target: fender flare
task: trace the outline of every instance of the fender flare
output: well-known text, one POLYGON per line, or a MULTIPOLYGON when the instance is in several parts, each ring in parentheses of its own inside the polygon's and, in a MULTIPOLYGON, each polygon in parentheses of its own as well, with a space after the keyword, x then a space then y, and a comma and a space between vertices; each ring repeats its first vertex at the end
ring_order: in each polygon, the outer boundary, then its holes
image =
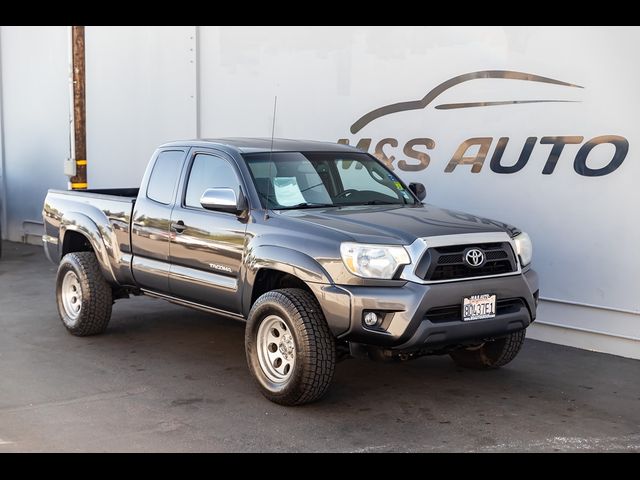
POLYGON ((62 257, 65 236, 67 231, 71 231, 79 233, 86 237, 93 249, 97 257, 102 273, 110 283, 117 283, 111 264, 111 259, 113 251, 113 246, 108 235, 104 235, 100 228, 91 218, 84 214, 76 212, 65 213, 60 225, 59 235, 60 243, 60 257, 62 257))
POLYGON ((264 245, 251 248, 245 260, 245 274, 242 306, 243 312, 248 313, 251 305, 251 299, 258 271, 265 268, 278 271, 292 275, 307 283, 333 284, 333 281, 327 271, 313 258, 299 251, 284 247, 272 245, 264 245))

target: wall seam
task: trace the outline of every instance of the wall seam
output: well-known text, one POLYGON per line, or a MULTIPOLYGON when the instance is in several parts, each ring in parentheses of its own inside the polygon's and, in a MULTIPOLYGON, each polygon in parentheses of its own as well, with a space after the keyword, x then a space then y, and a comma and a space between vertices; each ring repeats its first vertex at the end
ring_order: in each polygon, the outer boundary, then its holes
POLYGON ((537 320, 531 325, 540 325, 547 326, 564 329, 577 331, 586 333, 599 335, 633 341, 640 342, 640 338, 636 337, 602 331, 580 327, 572 326, 551 322, 537 320))
POLYGON ((201 65, 200 40, 200 26, 194 26, 195 53, 194 57, 195 65, 195 97, 196 107, 195 105, 196 113, 196 138, 200 139, 202 134, 201 129, 201 74, 200 69, 201 65))
POLYGON ((5 133, 3 87, 3 73, 2 50, 2 34, 3 28, 0 26, 0 195, 0 218, 2 234, 8 239, 8 216, 7 197, 6 164, 5 133))
POLYGON ((640 312, 632 310, 614 307, 604 306, 582 302, 573 301, 554 298, 548 297, 540 297, 540 300, 548 302, 582 307, 614 312, 633 315, 640 315, 640 312))

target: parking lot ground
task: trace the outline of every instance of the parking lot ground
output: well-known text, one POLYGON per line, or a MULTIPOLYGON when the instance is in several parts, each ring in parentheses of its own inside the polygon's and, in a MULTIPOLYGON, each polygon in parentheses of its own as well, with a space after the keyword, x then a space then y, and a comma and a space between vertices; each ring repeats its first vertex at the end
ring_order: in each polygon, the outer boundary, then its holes
POLYGON ((27 451, 318 451, 376 452, 469 451, 640 451, 640 361, 528 340, 516 361, 501 370, 480 372, 458 369, 448 357, 428 357, 405 363, 384 364, 352 359, 339 363, 331 390, 322 402, 290 409, 270 403, 261 396, 247 371, 243 347, 244 324, 143 297, 116 302, 109 330, 102 336, 79 338, 67 334, 58 317, 54 297, 55 266, 46 261, 41 248, 6 242, 0 265, 0 452, 27 451))

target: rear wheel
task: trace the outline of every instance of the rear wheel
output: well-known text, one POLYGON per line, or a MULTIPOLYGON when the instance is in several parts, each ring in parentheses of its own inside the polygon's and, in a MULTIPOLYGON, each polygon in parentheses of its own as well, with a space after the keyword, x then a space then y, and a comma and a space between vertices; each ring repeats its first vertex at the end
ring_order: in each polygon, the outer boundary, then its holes
POLYGON ((56 289, 56 296, 59 315, 64 325, 71 334, 79 336, 95 335, 104 332, 108 325, 111 315, 113 301, 111 288, 102 275, 97 259, 93 252, 76 252, 67 255, 63 258, 58 268, 56 289))
POLYGON ((492 341, 486 342, 480 346, 457 350, 450 353, 451 357, 457 365, 467 368, 474 369, 494 369, 505 365, 512 361, 518 354, 525 340, 526 331, 522 330, 492 341))
POLYGON ((285 405, 298 405, 312 402, 322 397, 326 392, 332 380, 336 361, 336 349, 335 340, 327 324, 319 304, 312 294, 302 289, 289 288, 267 292, 256 301, 249 314, 246 328, 245 345, 248 364, 251 372, 264 396, 273 402, 285 405))

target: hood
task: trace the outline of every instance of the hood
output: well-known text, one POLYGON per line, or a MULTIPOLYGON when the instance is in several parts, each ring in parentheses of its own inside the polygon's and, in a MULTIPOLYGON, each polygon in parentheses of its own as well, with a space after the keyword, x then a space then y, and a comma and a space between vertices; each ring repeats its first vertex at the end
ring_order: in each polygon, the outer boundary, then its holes
POLYGON ((406 206, 400 205, 381 205, 379 206, 357 206, 279 211, 278 214, 289 219, 310 223, 337 231, 360 243, 410 244, 418 238, 424 237, 485 232, 506 232, 513 236, 518 230, 511 225, 462 212, 439 208, 431 205, 406 206))

